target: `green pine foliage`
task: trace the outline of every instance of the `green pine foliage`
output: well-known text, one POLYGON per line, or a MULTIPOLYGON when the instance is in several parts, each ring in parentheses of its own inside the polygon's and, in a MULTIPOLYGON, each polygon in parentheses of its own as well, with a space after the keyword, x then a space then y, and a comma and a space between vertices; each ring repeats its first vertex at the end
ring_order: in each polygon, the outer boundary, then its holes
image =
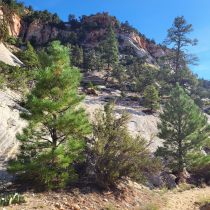
POLYGON ((166 38, 163 43, 163 44, 167 46, 173 44, 174 53, 173 51, 172 53, 162 56, 160 59, 161 61, 164 65, 163 69, 164 71, 163 72, 161 68, 162 75, 161 77, 166 81, 166 85, 170 83, 171 84, 175 87, 177 82, 184 88, 193 87, 197 86, 198 81, 197 80, 196 75, 193 74, 189 69, 187 65, 189 64, 196 65, 199 60, 198 59, 194 54, 189 54, 186 50, 186 46, 190 45, 194 46, 197 45, 198 41, 197 39, 192 40, 186 36, 190 33, 194 31, 193 30, 192 24, 187 24, 187 22, 183 16, 179 17, 179 16, 174 19, 174 23, 170 29, 168 29, 168 33, 166 38), (171 65, 168 64, 173 64, 173 70, 171 69, 171 65))
POLYGON ((30 43, 31 42, 27 42, 26 50, 25 51, 19 50, 18 52, 14 53, 19 59, 23 62, 24 66, 26 69, 27 76, 31 79, 33 79, 35 73, 39 67, 40 64, 39 63, 38 55, 36 53, 33 47, 30 43))
POLYGON ((71 65, 74 66, 78 67, 82 67, 83 61, 83 51, 82 47, 80 47, 77 45, 73 47, 71 54, 71 65))
POLYGON ((158 102, 157 101, 161 99, 158 96, 158 92, 153 85, 150 86, 148 86, 145 91, 143 95, 143 96, 145 99, 144 103, 143 101, 143 106, 150 109, 150 111, 156 110, 160 109, 160 106, 158 102))
POLYGON ((13 23, 13 17, 14 11, 10 9, 8 5, 6 4, 2 4, 5 6, 1 9, 3 10, 3 14, 1 15, 0 22, 0 45, 2 41, 7 41, 7 40, 9 37, 9 32, 8 27, 12 25, 13 23))
POLYGON ((20 91, 24 92, 26 88, 26 82, 27 80, 25 70, 24 68, 21 68, 17 66, 14 67, 10 69, 13 70, 10 73, 8 79, 8 86, 13 89, 18 90, 22 90, 20 91))
POLYGON ((111 25, 109 30, 107 39, 104 41, 103 46, 104 51, 103 51, 104 53, 102 57, 108 65, 108 69, 110 68, 110 64, 115 64, 118 60, 119 62, 118 52, 117 39, 112 27, 114 27, 111 25))
POLYGON ((94 59, 93 62, 93 68, 97 70, 98 72, 104 69, 105 63, 103 59, 102 58, 101 54, 99 53, 95 53, 94 59))
POLYGON ((112 75, 111 76, 117 79, 119 85, 121 89, 121 90, 125 90, 126 86, 126 82, 127 76, 125 73, 125 70, 123 65, 116 65, 118 64, 114 65, 112 72, 112 75))
POLYGON ((36 84, 34 89, 27 96, 25 104, 29 112, 24 112, 19 116, 28 121, 28 126, 23 129, 23 133, 20 133, 16 136, 20 143, 20 149, 18 154, 16 160, 9 160, 10 168, 8 168, 8 173, 20 173, 23 177, 37 180, 41 185, 45 184, 50 190, 55 184, 65 188, 66 183, 77 178, 74 172, 74 162, 85 160, 81 152, 84 148, 84 136, 91 132, 90 126, 84 109, 78 105, 84 100, 84 96, 78 96, 77 88, 81 80, 81 75, 79 71, 76 67, 70 68, 69 49, 61 45, 59 41, 54 41, 46 50, 46 52, 41 52, 39 56, 41 67, 36 76, 36 84))
POLYGON ((165 104, 163 112, 160 116, 161 122, 157 124, 160 131, 158 134, 158 137, 165 140, 162 147, 159 147, 155 154, 164 157, 170 157, 169 162, 170 169, 174 169, 178 173, 182 172, 184 167, 188 167, 192 159, 189 156, 190 152, 195 154, 200 152, 200 148, 207 138, 210 130, 209 124, 208 126, 207 122, 207 118, 201 111, 197 105, 190 101, 190 97, 184 93, 184 90, 177 84, 176 88, 173 89, 170 96, 170 101, 165 104))
POLYGON ((203 109, 204 105, 204 104, 203 100, 199 98, 195 98, 194 101, 195 104, 201 109, 203 109))
POLYGON ((139 136, 135 137, 131 136, 128 131, 127 124, 129 120, 129 114, 123 111, 121 116, 117 118, 116 111, 113 106, 108 103, 104 108, 104 112, 101 110, 96 111, 95 116, 93 123, 93 127, 92 151, 96 161, 94 172, 95 176, 94 180, 101 188, 106 188, 110 185, 114 185, 120 182, 121 177, 129 177, 136 181, 145 181, 145 177, 144 172, 153 172, 157 171, 160 167, 159 159, 154 159, 149 158, 150 151, 149 146, 151 142, 148 143, 144 138, 139 136))

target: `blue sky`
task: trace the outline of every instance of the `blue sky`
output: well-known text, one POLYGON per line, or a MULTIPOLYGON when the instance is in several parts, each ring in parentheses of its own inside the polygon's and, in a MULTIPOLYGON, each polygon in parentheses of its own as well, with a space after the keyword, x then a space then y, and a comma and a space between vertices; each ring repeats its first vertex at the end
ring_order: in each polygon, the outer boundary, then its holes
POLYGON ((25 5, 32 5, 35 10, 43 10, 48 9, 49 12, 54 13, 58 13, 59 17, 64 21, 67 21, 68 15, 71 14, 75 14, 77 18, 83 14, 87 15, 94 14, 98 12, 108 12, 112 15, 116 16, 120 22, 124 22, 127 20, 132 25, 149 38, 154 38, 157 43, 161 43, 167 35, 167 30, 171 27, 175 17, 183 15, 189 24, 193 24, 194 32, 188 35, 191 39, 196 38, 200 41, 197 46, 192 47, 188 47, 189 53, 196 53, 200 60, 199 66, 190 66, 190 68, 193 72, 198 74, 199 78, 210 79, 210 0, 143 0, 76 0, 25 0, 25 5))

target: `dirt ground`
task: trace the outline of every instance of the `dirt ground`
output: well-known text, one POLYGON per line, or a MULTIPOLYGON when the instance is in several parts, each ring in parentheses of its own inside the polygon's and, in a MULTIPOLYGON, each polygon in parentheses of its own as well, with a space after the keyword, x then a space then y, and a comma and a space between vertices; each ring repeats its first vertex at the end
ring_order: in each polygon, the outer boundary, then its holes
POLYGON ((165 196, 168 198, 167 207, 160 209, 163 210, 199 210, 200 208, 199 204, 196 202, 198 202, 200 198, 210 198, 210 187, 205 187, 207 188, 196 188, 188 190, 181 192, 175 193, 177 194, 167 193, 165 196))

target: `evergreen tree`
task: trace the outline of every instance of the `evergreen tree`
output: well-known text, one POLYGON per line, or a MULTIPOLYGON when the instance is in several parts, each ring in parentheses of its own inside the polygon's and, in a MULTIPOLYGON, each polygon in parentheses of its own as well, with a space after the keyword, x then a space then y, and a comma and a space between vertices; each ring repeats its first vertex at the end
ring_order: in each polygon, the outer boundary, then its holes
POLYGON ((13 18, 14 12, 10 9, 8 5, 4 5, 4 7, 2 7, 3 14, 0 15, 0 45, 2 41, 6 41, 9 37, 9 32, 8 28, 10 25, 11 27, 14 22, 13 23, 13 18))
POLYGON ((36 43, 37 43, 36 36, 34 35, 32 35, 30 39, 30 43, 34 48, 36 43))
POLYGON ((108 34, 108 36, 104 43, 103 50, 104 48, 104 53, 102 57, 106 62, 108 65, 108 69, 110 68, 110 64, 115 64, 118 60, 119 62, 118 52, 117 39, 112 27, 112 25, 111 24, 108 34))
POLYGON ((139 69, 134 71, 136 71, 135 75, 136 73, 136 90, 140 92, 143 92, 147 86, 152 85, 154 84, 156 80, 157 70, 156 68, 153 68, 147 65, 139 65, 139 69))
POLYGON ((188 155, 190 153, 195 153, 199 151, 202 144, 208 137, 210 129, 209 125, 207 123, 207 118, 201 111, 194 103, 190 101, 190 97, 184 93, 184 90, 177 84, 176 88, 173 89, 170 96, 170 101, 165 104, 163 112, 160 116, 161 122, 157 124, 160 131, 158 134, 158 137, 165 140, 162 147, 159 147, 156 152, 156 155, 159 155, 163 157, 170 157, 169 165, 171 169, 173 169, 178 173, 182 172, 184 167, 187 167, 190 161, 191 161, 188 155))
POLYGON ((121 65, 115 65, 113 68, 112 75, 110 76, 112 76, 118 80, 118 83, 121 88, 121 90, 124 90, 125 88, 125 84, 127 79, 127 75, 125 74, 125 70, 123 66, 121 65))
POLYGON ((198 60, 198 58, 193 54, 187 54, 185 48, 189 45, 193 45, 191 46, 197 45, 198 40, 196 39, 192 40, 185 36, 193 31, 192 24, 187 24, 187 23, 183 16, 179 17, 179 16, 174 19, 174 21, 173 26, 169 29, 168 30, 167 38, 164 40, 163 44, 167 46, 168 45, 174 44, 173 48, 174 50, 175 51, 170 54, 162 57, 162 59, 163 63, 167 65, 169 69, 168 72, 168 78, 167 83, 171 83, 174 87, 178 81, 183 88, 186 82, 187 83, 191 83, 193 73, 189 74, 189 68, 188 70, 187 64, 195 64, 198 60), (167 64, 172 64, 173 68, 172 70, 170 65, 167 64))
POLYGON ((200 98, 196 98, 195 97, 194 102, 200 109, 203 109, 204 105, 203 99, 202 101, 200 98))
POLYGON ((155 108, 155 110, 160 109, 160 107, 157 101, 161 99, 158 96, 158 92, 152 84, 151 86, 149 86, 147 87, 145 92, 144 92, 143 96, 145 99, 144 103, 143 101, 143 106, 147 108, 150 108, 150 111, 153 111, 155 108))
POLYGON ((10 160, 10 167, 7 172, 14 173, 18 173, 27 178, 32 178, 40 181, 40 184, 47 184, 47 188, 51 188, 55 185, 60 184, 61 188, 65 186, 66 182, 76 178, 74 171, 74 162, 83 160, 84 156, 80 154, 84 147, 83 139, 86 134, 90 134, 90 126, 84 109, 79 106, 80 102, 84 100, 84 96, 78 96, 77 88, 81 80, 81 75, 76 67, 70 68, 69 51, 67 47, 61 46, 59 41, 53 41, 46 51, 39 54, 41 69, 37 74, 35 88, 27 96, 26 107, 30 112, 24 112, 19 116, 28 121, 28 126, 23 129, 23 133, 16 136, 20 143, 20 149, 17 155, 17 160, 10 160))
POLYGON ((90 51, 92 52, 84 53, 83 56, 83 68, 87 70, 88 70, 93 68, 93 56, 94 52, 90 51))
POLYGON ((82 47, 78 47, 78 45, 77 45, 73 47, 71 54, 71 65, 74 66, 78 67, 82 67, 83 61, 83 51, 82 47))
POLYGON ((14 54, 24 63, 24 64, 27 69, 27 76, 34 78, 32 77, 35 75, 33 75, 39 66, 39 62, 38 57, 34 49, 30 43, 31 42, 27 42, 27 44, 25 52, 21 50, 14 54))
POLYGON ((95 59, 93 61, 93 65, 96 70, 99 71, 103 70, 105 64, 103 59, 102 58, 101 54, 97 53, 95 53, 95 59))
POLYGON ((21 37, 19 37, 16 42, 16 44, 15 42, 16 46, 21 47, 23 45, 23 41, 22 41, 21 37))
POLYGON ((100 187, 106 187, 111 184, 114 185, 120 182, 120 178, 125 177, 129 177, 137 181, 141 181, 145 180, 145 172, 153 172, 157 171, 160 167, 160 163, 158 159, 149 158, 150 153, 149 146, 151 142, 147 143, 147 141, 142 137, 138 136, 134 138, 129 134, 128 130, 127 125, 129 118, 129 114, 123 111, 121 116, 119 117, 116 116, 116 111, 113 106, 108 103, 104 108, 104 112, 101 110, 96 111, 95 116, 93 123, 93 128, 92 151, 90 154, 91 159, 94 160, 94 164, 91 165, 95 167, 93 171, 94 171, 95 175, 94 180, 100 187))
POLYGON ((25 68, 21 68, 17 66, 16 66, 12 68, 12 72, 10 72, 9 77, 9 82, 8 86, 12 88, 13 89, 20 90, 21 87, 24 90, 26 87, 26 75, 24 69, 25 68))
POLYGON ((32 13, 33 9, 33 8, 30 4, 29 7, 29 11, 31 11, 32 13))

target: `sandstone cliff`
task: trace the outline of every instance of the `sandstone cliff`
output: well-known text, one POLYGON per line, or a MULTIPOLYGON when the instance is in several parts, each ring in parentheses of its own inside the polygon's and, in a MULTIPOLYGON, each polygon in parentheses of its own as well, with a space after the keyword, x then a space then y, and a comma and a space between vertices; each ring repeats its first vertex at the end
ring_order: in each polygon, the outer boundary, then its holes
MULTIPOLYGON (((34 34, 36 37, 37 43, 42 43, 47 42, 50 38, 55 37, 59 32, 63 36, 67 36, 70 32, 67 30, 62 30, 55 27, 49 26, 51 25, 46 25, 37 20, 30 23, 24 21, 16 14, 14 14, 13 19, 13 25, 9 29, 10 34, 16 38, 21 37, 23 41, 28 41, 34 34)), ((147 44, 145 40, 140 38, 138 35, 133 32, 127 34, 126 31, 120 31, 119 29, 115 29, 116 36, 121 36, 124 40, 122 46, 127 45, 131 45, 136 52, 141 56, 148 55, 148 63, 156 67, 160 66, 156 63, 156 59, 165 54, 171 53, 172 50, 168 49, 164 50, 158 45, 151 43, 147 44)), ((101 29, 99 30, 93 30, 86 33, 86 37, 83 45, 87 47, 94 47, 98 45, 101 39, 96 39, 100 36, 102 36, 107 33, 107 29, 101 29)), ((110 22, 116 23, 117 21, 109 16, 109 13, 100 14, 102 13, 97 13, 96 15, 88 17, 83 14, 83 23, 88 22, 90 25, 96 21, 99 21, 104 24, 110 24, 110 22)), ((0 12, 2 12, 1 7, 0 8, 0 12)))

